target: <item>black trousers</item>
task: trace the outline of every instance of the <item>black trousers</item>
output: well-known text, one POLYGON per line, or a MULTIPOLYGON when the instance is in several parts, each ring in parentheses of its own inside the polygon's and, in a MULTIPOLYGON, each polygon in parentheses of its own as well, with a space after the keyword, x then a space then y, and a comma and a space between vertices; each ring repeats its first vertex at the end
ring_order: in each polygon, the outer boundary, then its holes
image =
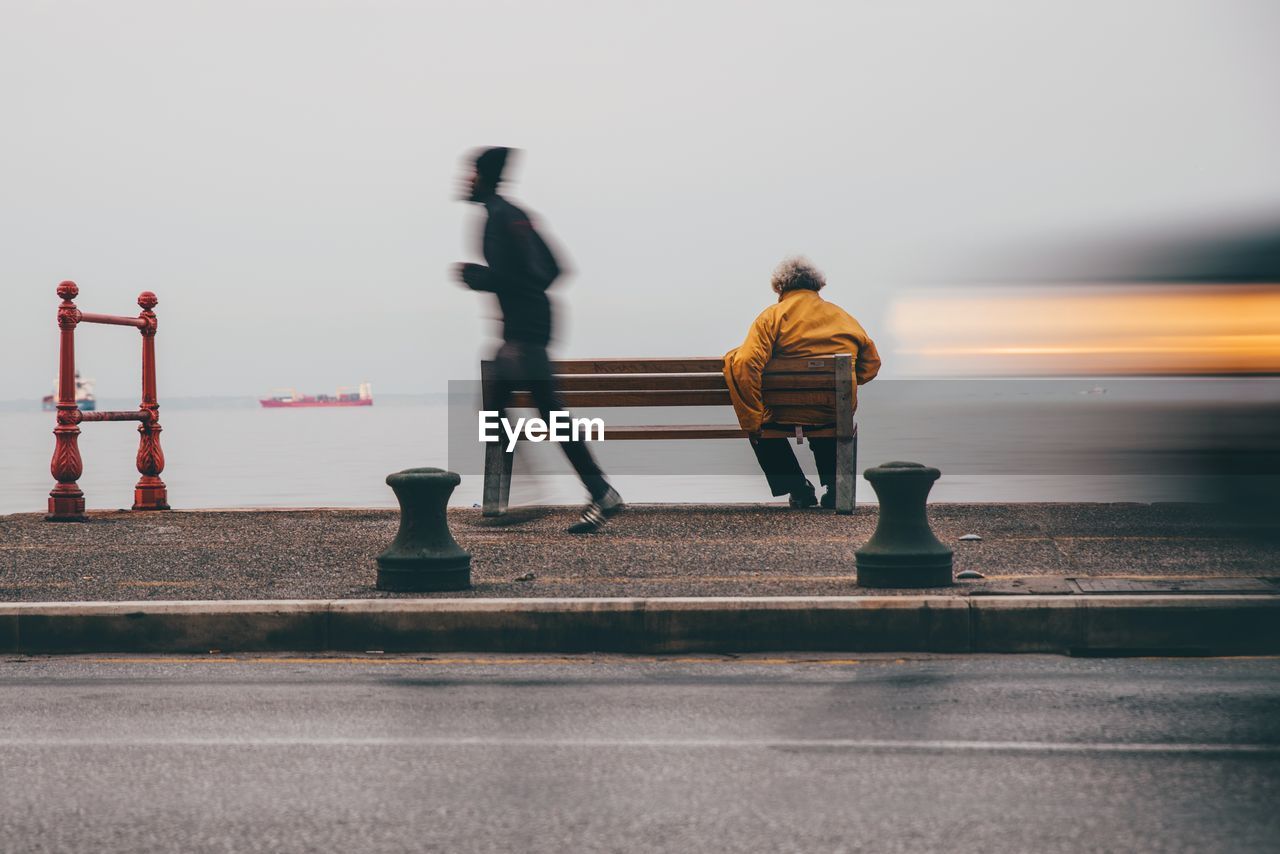
MULTIPOLYGON (((529 391, 541 417, 549 423, 552 410, 564 411, 564 407, 554 383, 550 362, 545 346, 524 342, 506 341, 494 356, 494 374, 491 388, 485 389, 486 408, 498 409, 500 417, 505 418, 507 405, 516 391, 529 391)), ((586 444, 580 440, 558 443, 593 499, 601 498, 609 490, 609 485, 586 444)))
MULTIPOLYGON (((778 496, 804 490, 807 479, 791 446, 791 439, 781 438, 751 439, 752 448, 765 475, 773 495, 778 496)), ((830 437, 806 438, 814 456, 821 484, 828 488, 834 487, 836 470, 836 439, 830 437)), ((794 430, 794 425, 767 424, 766 429, 794 430)))

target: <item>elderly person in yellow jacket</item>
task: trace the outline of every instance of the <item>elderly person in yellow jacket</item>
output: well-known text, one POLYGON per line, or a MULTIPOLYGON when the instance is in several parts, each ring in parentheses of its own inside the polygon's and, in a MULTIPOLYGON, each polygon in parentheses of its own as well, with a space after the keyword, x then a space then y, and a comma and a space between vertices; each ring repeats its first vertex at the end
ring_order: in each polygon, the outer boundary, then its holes
MULTIPOLYGON (((770 358, 811 358, 844 353, 853 354, 856 384, 863 384, 876 377, 881 363, 875 345, 860 324, 849 313, 818 295, 826 283, 824 276, 805 259, 791 257, 775 268, 771 284, 779 299, 755 319, 742 346, 728 352, 724 359, 724 373, 740 426, 750 434, 752 446, 774 496, 788 494, 791 508, 808 508, 818 503, 814 488, 804 474, 786 438, 760 438, 762 428, 792 430, 795 425, 830 426, 837 420, 833 406, 792 406, 767 409, 762 399, 762 373, 770 358)), ((823 508, 835 507, 835 438, 809 438, 821 484, 827 488, 820 502, 823 508)))

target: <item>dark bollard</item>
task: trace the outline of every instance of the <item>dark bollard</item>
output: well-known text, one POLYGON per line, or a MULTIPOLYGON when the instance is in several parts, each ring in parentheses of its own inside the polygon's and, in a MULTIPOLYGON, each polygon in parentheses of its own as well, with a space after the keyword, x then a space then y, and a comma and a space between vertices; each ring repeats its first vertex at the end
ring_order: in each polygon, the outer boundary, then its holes
POLYGON ((934 481, 940 477, 940 470, 912 462, 890 462, 866 470, 865 474, 879 498, 880 512, 877 527, 871 538, 856 554, 858 585, 866 587, 897 588, 943 587, 952 585, 952 550, 939 541, 930 530, 926 514, 926 500, 934 481))
POLYGON ((400 527, 394 541, 378 558, 377 588, 381 590, 414 592, 460 590, 470 588, 470 555, 457 544, 449 531, 446 513, 448 499, 461 479, 458 474, 435 468, 414 468, 391 474, 385 480, 397 496, 401 509, 400 527))

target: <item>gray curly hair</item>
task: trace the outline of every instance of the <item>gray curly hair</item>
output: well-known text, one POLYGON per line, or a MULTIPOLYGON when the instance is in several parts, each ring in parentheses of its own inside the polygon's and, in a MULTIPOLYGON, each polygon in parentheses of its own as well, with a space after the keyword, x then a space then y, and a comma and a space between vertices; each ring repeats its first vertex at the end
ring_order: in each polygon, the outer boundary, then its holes
POLYGON ((827 284, 824 275, 807 259, 801 256, 794 256, 786 259, 775 268, 771 280, 771 287, 779 296, 790 291, 805 289, 815 291, 821 290, 827 284))

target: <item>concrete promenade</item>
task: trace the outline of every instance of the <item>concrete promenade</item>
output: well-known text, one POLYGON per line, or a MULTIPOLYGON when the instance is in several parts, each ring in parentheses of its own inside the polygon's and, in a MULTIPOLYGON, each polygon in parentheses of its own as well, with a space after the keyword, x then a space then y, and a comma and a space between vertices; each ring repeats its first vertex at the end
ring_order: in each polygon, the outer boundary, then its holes
MULTIPOLYGON (((471 508, 450 511, 450 524, 456 540, 473 555, 473 590, 446 594, 393 594, 376 591, 374 557, 391 542, 399 521, 395 510, 308 509, 295 511, 95 512, 90 523, 46 523, 38 513, 0 516, 0 602, 262 599, 847 596, 874 592, 857 587, 853 552, 869 538, 877 520, 875 507, 860 507, 852 518, 821 511, 794 512, 778 506, 663 505, 634 507, 598 535, 565 535, 574 508, 538 508, 487 521, 471 508)), ((1266 581, 1233 582, 1230 590, 1204 590, 1204 577, 1252 579, 1280 576, 1280 542, 1251 539, 1203 506, 1184 504, 940 504, 928 509, 936 535, 955 550, 955 571, 976 570, 988 577, 945 590, 905 592, 956 595, 987 592, 1081 593, 1108 587, 1123 591, 1121 578, 1178 579, 1202 592, 1245 592, 1271 589, 1266 581), (959 542, 965 534, 980 534, 981 542, 959 542)))
POLYGON ((393 538, 396 512, 364 510, 135 513, 97 513, 88 524, 50 524, 31 514, 0 518, 0 651, 11 653, 408 650, 512 653, 605 651, 639 653, 802 651, 1048 652, 1080 654, 1263 654, 1280 652, 1280 582, 1276 577, 1277 544, 1249 536, 1205 508, 1186 505, 940 505, 930 510, 938 535, 956 547, 957 570, 978 570, 987 577, 940 590, 874 591, 857 586, 853 553, 874 527, 874 509, 848 517, 767 507, 638 507, 601 534, 578 538, 562 532, 573 511, 556 507, 489 521, 466 509, 451 514, 455 537, 474 554, 473 589, 456 593, 392 595, 375 590, 374 556, 393 538), (974 532, 982 541, 959 541, 974 532))

